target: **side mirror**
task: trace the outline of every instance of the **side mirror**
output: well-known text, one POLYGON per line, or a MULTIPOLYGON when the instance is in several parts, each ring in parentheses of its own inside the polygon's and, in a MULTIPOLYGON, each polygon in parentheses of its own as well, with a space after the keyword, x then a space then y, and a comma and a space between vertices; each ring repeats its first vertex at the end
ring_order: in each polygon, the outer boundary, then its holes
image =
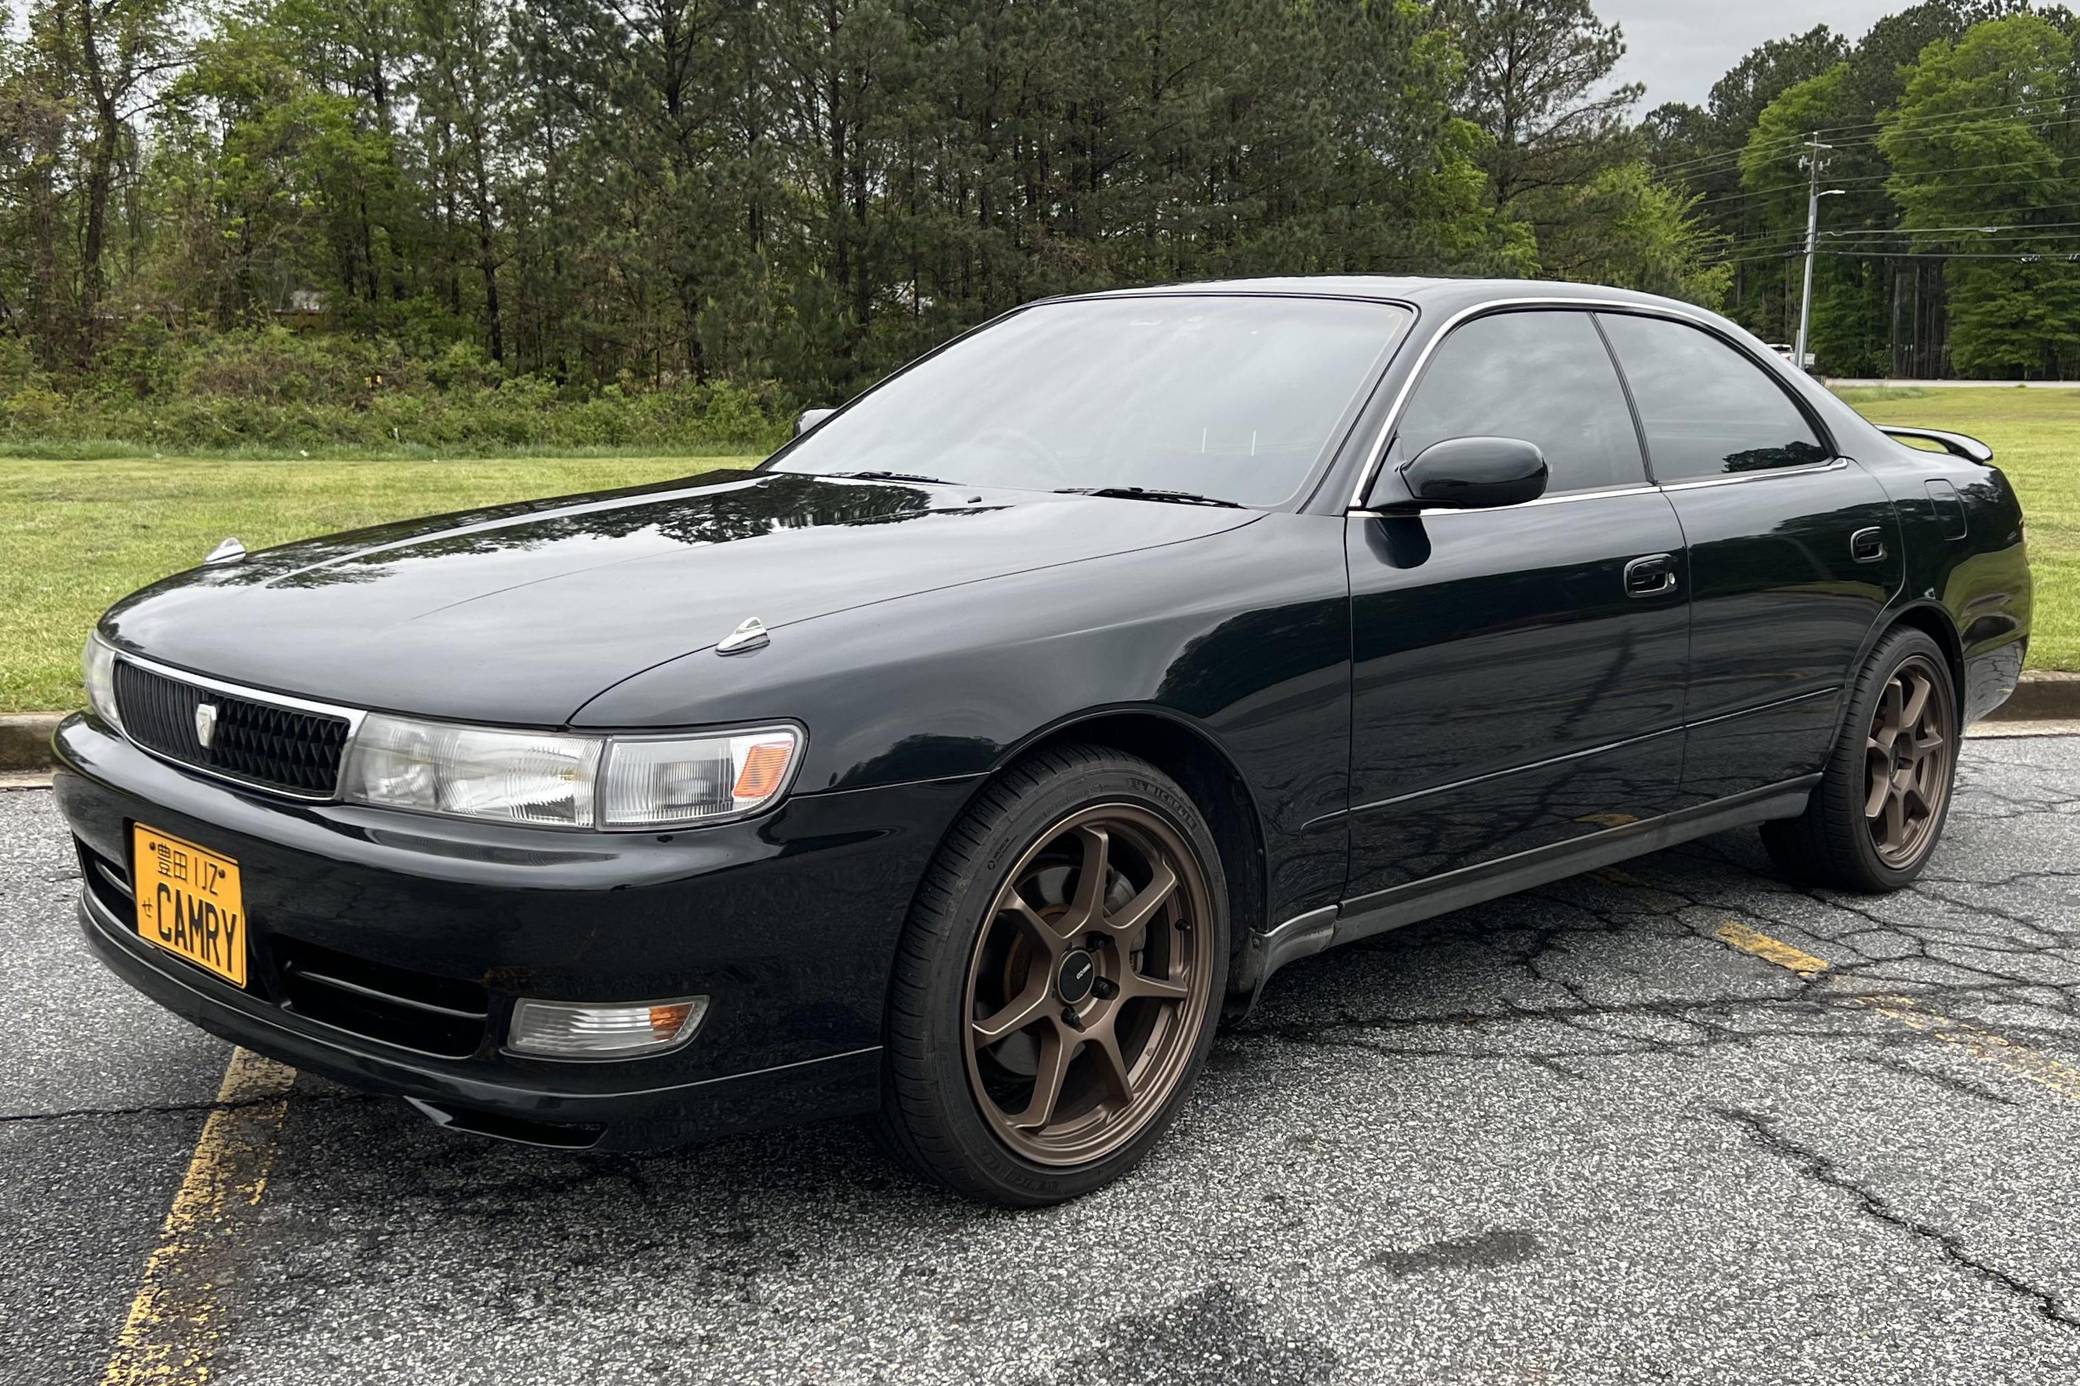
POLYGON ((815 408, 803 411, 798 419, 795 431, 797 437, 811 430, 836 411, 834 408, 815 408))
POLYGON ((1439 441, 1399 468, 1381 473, 1367 497, 1368 509, 1407 511, 1426 507, 1470 509, 1512 506, 1536 499, 1546 491, 1549 473, 1540 448, 1527 441, 1513 438, 1474 436, 1439 441))

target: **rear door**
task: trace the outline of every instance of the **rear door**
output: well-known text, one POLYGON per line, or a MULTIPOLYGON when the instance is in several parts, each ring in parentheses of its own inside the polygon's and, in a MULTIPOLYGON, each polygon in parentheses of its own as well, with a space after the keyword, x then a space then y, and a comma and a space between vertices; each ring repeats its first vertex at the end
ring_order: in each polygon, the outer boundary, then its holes
POLYGON ((1821 426, 1770 371, 1728 341, 1697 325, 1666 318, 1608 312, 1598 317, 1616 352, 1640 419, 1652 475, 1675 508, 1688 546, 1692 625, 1683 802, 1689 805, 1757 789, 1820 769, 1834 732, 1840 695, 1874 623, 1903 578, 1901 547, 1892 505, 1879 483, 1856 462, 1837 456, 1821 426))
POLYGON ((1500 312, 1461 324, 1433 352, 1399 422, 1385 465, 1397 466, 1446 437, 1520 437, 1541 447, 1550 470, 1549 490, 1541 500, 1511 508, 1348 519, 1346 546, 1353 602, 1352 900, 1613 828, 1668 810, 1678 791, 1688 623, 1680 531, 1668 498, 1648 483, 1634 423, 1607 348, 1586 311, 1541 309, 1500 312))

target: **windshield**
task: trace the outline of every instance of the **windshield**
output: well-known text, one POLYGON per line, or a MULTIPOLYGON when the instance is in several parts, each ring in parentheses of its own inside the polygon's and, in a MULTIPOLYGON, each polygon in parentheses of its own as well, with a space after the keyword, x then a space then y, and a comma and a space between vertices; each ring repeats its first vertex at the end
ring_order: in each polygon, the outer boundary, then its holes
POLYGON ((1252 506, 1274 506, 1297 492, 1409 318, 1405 310, 1379 302, 1277 297, 1150 296, 1047 303, 1015 314, 889 380, 806 437, 773 464, 774 470, 809 473, 897 472, 972 485, 1048 490, 1118 488, 1184 492, 1252 506))

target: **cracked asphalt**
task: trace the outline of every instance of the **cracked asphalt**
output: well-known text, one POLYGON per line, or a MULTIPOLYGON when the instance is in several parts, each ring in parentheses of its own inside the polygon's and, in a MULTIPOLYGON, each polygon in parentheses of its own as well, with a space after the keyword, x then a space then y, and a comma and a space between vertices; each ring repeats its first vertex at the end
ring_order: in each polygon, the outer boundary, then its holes
POLYGON ((1376 1382, 1380 1381, 2073 1382, 2080 1371, 2080 737, 1969 741, 1946 843, 1917 889, 1880 900, 1800 892, 1771 877, 1752 832, 1712 839, 1293 965, 1246 1025, 1226 1030, 1188 1111, 1150 1160, 1119 1186, 1064 1208, 1018 1214, 979 1209, 913 1185, 851 1124, 756 1136, 662 1157, 575 1157, 478 1142, 440 1132, 397 1105, 301 1077, 282 1107, 216 1103, 230 1051, 105 977, 74 936, 75 870, 47 792, 0 793, 0 982, 15 1036, 0 1074, 0 1377, 27 1383, 103 1379, 209 1123, 274 1112, 257 1130, 268 1156, 149 1313, 200 1335, 211 1379, 232 1382, 1376 1382))

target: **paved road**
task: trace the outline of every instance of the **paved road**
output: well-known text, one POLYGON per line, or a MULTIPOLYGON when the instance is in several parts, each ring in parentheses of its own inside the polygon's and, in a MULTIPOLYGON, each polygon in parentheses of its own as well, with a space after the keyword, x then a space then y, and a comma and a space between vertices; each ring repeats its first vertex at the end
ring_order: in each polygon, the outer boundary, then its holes
POLYGON ((0 991, 17 1032, 0 1072, 0 1377, 22 1382, 84 1382, 153 1368, 233 1382, 729 1381, 1068 1382, 1685 1381, 2072 1382, 2080 1369, 2080 737, 1971 742, 1948 842, 1919 889, 1878 901, 1788 891, 1766 875, 1752 835, 1731 835, 1305 962, 1278 977, 1250 1024, 1224 1036, 1188 1115, 1124 1185, 1065 1208, 1016 1215, 976 1209, 911 1185, 851 1126, 820 1128, 647 1159, 556 1156, 446 1136, 392 1104, 300 1078, 284 1105, 249 1071, 218 1104, 229 1051, 102 977, 72 937, 73 868, 46 793, 0 794, 0 991))

